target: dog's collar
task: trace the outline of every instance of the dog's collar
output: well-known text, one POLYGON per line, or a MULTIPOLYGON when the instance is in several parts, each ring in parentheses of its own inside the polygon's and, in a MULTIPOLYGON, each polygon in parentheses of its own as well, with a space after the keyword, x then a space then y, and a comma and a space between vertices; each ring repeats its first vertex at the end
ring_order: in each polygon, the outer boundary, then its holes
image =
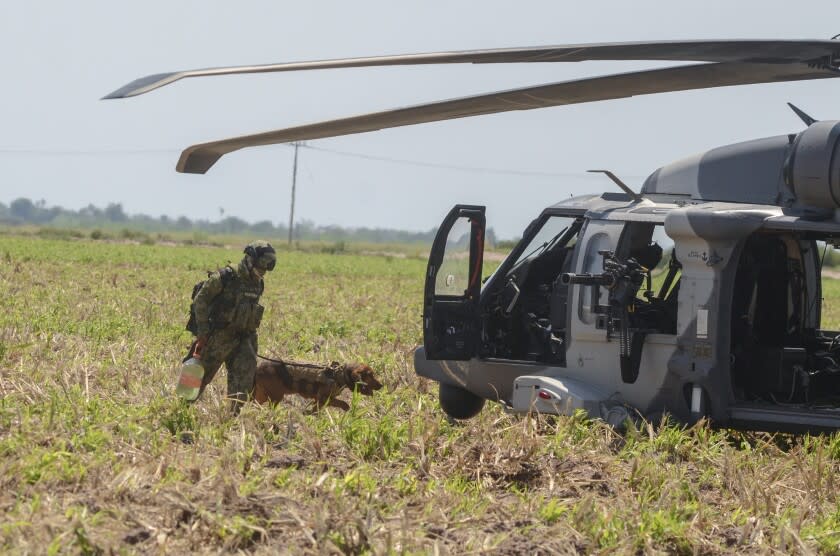
POLYGON ((326 370, 328 371, 331 378, 346 387, 350 388, 356 383, 353 379, 352 369, 349 365, 344 365, 338 362, 333 361, 327 366, 326 370))
POLYGON ((350 388, 356 383, 353 379, 352 369, 348 366, 346 364, 343 368, 344 380, 347 387, 350 388))
POLYGON ((333 375, 333 379, 340 383, 343 383, 343 386, 350 388, 353 386, 354 382, 352 374, 352 369, 347 365, 343 365, 337 362, 332 362, 329 367, 329 368, 333 375))

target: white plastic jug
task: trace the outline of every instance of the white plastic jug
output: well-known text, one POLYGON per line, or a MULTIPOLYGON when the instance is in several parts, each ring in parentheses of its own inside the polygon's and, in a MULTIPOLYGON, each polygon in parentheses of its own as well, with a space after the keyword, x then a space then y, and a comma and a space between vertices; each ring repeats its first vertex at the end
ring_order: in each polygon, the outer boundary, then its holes
POLYGON ((181 368, 178 383, 176 387, 176 394, 187 401, 194 401, 198 398, 203 378, 205 372, 200 360, 195 357, 192 357, 184 362, 181 368))

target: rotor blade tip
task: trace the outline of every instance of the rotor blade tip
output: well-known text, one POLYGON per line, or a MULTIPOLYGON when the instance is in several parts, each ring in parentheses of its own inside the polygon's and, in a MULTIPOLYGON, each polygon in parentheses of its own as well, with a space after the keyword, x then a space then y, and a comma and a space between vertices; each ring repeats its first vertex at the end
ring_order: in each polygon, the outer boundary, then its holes
POLYGON ((166 73, 154 74, 137 79, 110 93, 102 98, 102 100, 109 99, 116 99, 125 98, 142 94, 178 80, 181 76, 179 72, 170 72, 166 73))
POLYGON ((123 89, 119 89, 100 98, 100 100, 105 100, 118 99, 127 98, 134 95, 124 93, 123 89))
POLYGON ((176 171, 180 173, 200 174, 204 174, 221 158, 222 154, 213 152, 203 151, 199 149, 187 149, 182 153, 176 166, 176 171))

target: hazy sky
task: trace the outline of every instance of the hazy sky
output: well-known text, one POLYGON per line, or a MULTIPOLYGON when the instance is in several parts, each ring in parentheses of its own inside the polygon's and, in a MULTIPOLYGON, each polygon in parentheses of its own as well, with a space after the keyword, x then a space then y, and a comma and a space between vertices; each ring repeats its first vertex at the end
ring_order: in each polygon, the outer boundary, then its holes
MULTIPOLYGON (((840 32, 840 1, 755 0, 546 2, 468 1, 247 2, 148 0, 142 2, 46 1, 0 3, 0 57, 4 84, 0 106, 0 203, 22 196, 70 208, 121 202, 126 212, 217 219, 221 214, 284 223, 288 222, 292 149, 284 145, 230 153, 205 175, 180 175, 173 170, 181 149, 195 143, 441 99, 647 67, 644 63, 594 63, 378 68, 190 79, 133 99, 101 101, 102 96, 140 76, 179 69, 433 51, 615 41, 734 38, 829 38, 840 32)), ((464 119, 311 142, 300 154, 296 216, 316 223, 425 230, 436 227, 450 206, 458 202, 488 205, 488 223, 503 237, 515 237, 542 208, 567 196, 615 188, 606 178, 584 175, 589 168, 609 168, 636 187, 657 167, 685 155, 730 142, 801 130, 802 124, 783 103, 790 100, 818 119, 840 118, 840 79, 668 94, 464 119), (393 159, 491 170, 486 172, 427 167, 365 158, 393 159)))

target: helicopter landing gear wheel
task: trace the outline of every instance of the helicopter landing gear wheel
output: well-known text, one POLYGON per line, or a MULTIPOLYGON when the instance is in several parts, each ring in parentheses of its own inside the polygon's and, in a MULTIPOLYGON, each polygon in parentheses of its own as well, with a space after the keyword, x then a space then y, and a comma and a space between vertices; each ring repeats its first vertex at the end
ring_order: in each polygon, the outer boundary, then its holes
POLYGON ((480 412, 484 405, 485 399, 478 396, 459 387, 453 386, 448 384, 440 383, 439 392, 439 401, 442 409, 449 417, 460 420, 472 418, 480 412))

